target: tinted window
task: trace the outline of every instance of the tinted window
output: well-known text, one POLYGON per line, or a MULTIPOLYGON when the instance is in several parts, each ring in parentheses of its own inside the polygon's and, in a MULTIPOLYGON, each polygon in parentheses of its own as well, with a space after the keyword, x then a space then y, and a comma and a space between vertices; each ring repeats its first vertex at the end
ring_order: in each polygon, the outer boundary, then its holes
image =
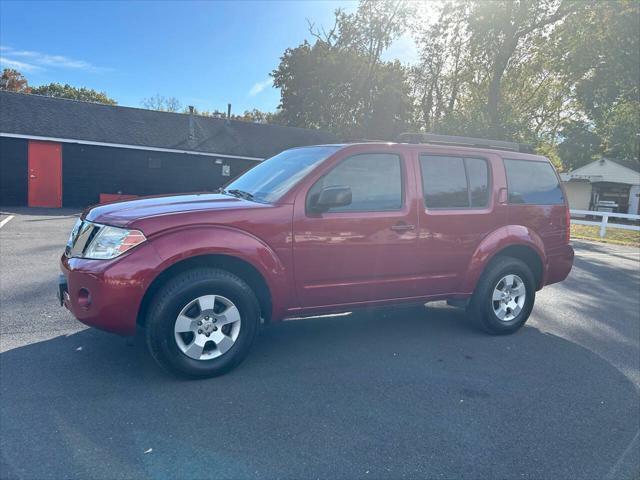
POLYGON ((239 190, 250 194, 255 201, 274 202, 278 200, 309 172, 322 161, 338 150, 340 146, 320 146, 313 147, 296 148, 284 151, 252 168, 225 187, 225 191, 239 190))
POLYGON ((333 208, 329 212, 360 211, 374 211, 397 210, 402 207, 402 173, 400 156, 392 154, 364 154, 351 157, 343 161, 311 187, 308 198, 312 201, 324 187, 341 185, 350 187, 352 191, 352 203, 348 206, 333 208))
POLYGON ((462 158, 429 156, 422 156, 420 157, 425 205, 429 208, 461 208, 469 206, 466 175, 462 158))
POLYGON ((505 159, 504 162, 506 170, 509 202, 517 204, 537 204, 541 205, 552 204, 559 204, 564 203, 563 194, 553 167, 548 162, 543 162, 505 159))
POLYGON ((480 159, 422 155, 420 159, 425 206, 433 209, 442 208, 457 208, 482 207, 487 205, 489 193, 488 186, 488 169, 486 161, 480 159))
POLYGON ((465 158, 465 163, 467 170, 467 175, 469 182, 469 192, 472 207, 483 207, 487 205, 489 196, 488 181, 488 169, 487 162, 481 159, 471 158, 465 158))

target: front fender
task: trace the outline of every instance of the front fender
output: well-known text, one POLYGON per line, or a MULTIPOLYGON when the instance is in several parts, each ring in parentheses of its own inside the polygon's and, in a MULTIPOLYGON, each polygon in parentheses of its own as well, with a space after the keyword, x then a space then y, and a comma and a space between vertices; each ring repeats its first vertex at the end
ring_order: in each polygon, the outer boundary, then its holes
POLYGON ((530 248, 538 254, 542 262, 543 269, 541 283, 544 284, 544 278, 546 277, 547 261, 543 242, 539 235, 527 227, 522 225, 508 225, 495 230, 483 239, 474 252, 470 260, 461 289, 465 293, 472 293, 482 273, 493 257, 506 248, 512 246, 525 246, 530 248))
POLYGON ((273 311, 275 317, 281 315, 288 305, 289 300, 286 294, 289 281, 287 270, 281 260, 271 247, 257 237, 245 231, 225 226, 195 226, 166 231, 149 239, 162 261, 158 274, 180 261, 193 257, 203 255, 225 255, 237 258, 250 264, 262 275, 271 292, 273 311))

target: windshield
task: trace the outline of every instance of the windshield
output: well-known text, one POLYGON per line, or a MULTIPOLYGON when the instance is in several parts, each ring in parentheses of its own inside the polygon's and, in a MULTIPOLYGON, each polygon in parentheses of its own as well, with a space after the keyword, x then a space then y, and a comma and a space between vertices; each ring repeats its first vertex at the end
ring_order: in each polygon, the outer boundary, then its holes
POLYGON ((264 161, 241 176, 226 186, 223 193, 234 195, 260 202, 272 203, 278 200, 296 184, 312 169, 322 161, 338 150, 341 146, 320 146, 316 147, 295 148, 285 151, 264 161))

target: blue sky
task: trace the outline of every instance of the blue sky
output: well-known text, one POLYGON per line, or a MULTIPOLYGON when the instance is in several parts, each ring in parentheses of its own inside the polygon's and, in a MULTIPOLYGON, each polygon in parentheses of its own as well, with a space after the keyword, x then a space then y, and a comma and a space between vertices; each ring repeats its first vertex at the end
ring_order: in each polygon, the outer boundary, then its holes
MULTIPOLYGON (((328 26, 332 24, 333 12, 338 6, 353 11, 358 4, 347 1, 210 1, 170 2, 158 1, 136 2, 22 2, 1 0, 0 5, 0 66, 21 70, 32 85, 54 82, 90 87, 105 92, 122 105, 139 107, 142 99, 157 94, 177 97, 183 105, 192 105, 205 110, 226 110, 226 102, 231 102, 235 113, 254 108, 269 111, 276 110, 280 92, 270 86, 269 73, 278 65, 280 57, 286 48, 296 46, 309 36, 306 19, 328 26)), ((404 37, 386 54, 408 62, 415 58, 415 50, 410 37, 404 37)))

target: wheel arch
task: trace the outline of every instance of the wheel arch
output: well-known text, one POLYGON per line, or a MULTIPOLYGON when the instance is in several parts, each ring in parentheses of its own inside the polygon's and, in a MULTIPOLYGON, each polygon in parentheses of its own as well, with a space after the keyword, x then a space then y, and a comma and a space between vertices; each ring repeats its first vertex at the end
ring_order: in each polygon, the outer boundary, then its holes
POLYGON ((481 276, 494 258, 509 256, 521 260, 532 270, 536 283, 536 290, 540 290, 545 283, 546 273, 546 258, 543 241, 535 232, 525 226, 517 225, 509 225, 496 230, 486 237, 477 248, 472 257, 463 284, 463 292, 472 293, 481 276))
POLYGON ((534 276, 537 289, 541 288, 544 274, 544 268, 542 259, 538 253, 531 246, 522 244, 515 244, 506 247, 499 251, 493 256, 491 258, 485 267, 485 270, 491 262, 493 260, 500 257, 509 257, 519 259, 530 268, 534 276))
POLYGON ((137 324, 144 327, 149 306, 153 298, 166 282, 179 273, 197 268, 208 267, 221 269, 236 275, 248 284, 255 293, 259 303, 262 316, 265 322, 271 321, 273 309, 272 293, 266 280, 259 270, 246 260, 228 254, 202 254, 185 258, 170 265, 155 277, 146 290, 139 307, 137 317, 137 324))

